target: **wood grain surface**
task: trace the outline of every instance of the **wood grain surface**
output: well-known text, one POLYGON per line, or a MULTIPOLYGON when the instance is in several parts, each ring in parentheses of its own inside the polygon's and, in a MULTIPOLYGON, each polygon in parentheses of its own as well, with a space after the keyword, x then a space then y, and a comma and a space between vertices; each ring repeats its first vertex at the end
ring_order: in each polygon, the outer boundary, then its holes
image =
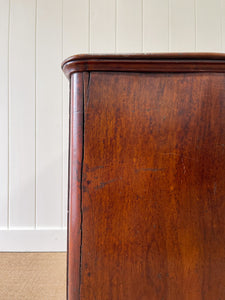
POLYGON ((77 73, 72 76, 71 83, 70 119, 70 136, 69 161, 69 185, 68 222, 68 236, 71 238, 68 244, 68 278, 69 278, 67 291, 69 296, 75 299, 79 293, 80 285, 80 267, 81 245, 81 200, 82 169, 83 149, 83 92, 84 94, 83 86, 83 73, 77 73))
MULTIPOLYGON (((84 98, 84 148, 82 184, 82 224, 80 284, 80 295, 72 299, 163 300, 220 300, 225 299, 225 256, 224 252, 225 240, 224 224, 225 206, 225 151, 225 74, 219 73, 176 73, 155 74, 108 72, 92 72, 90 76, 88 92, 84 98)), ((75 234, 69 241, 74 244, 76 238, 75 234)))

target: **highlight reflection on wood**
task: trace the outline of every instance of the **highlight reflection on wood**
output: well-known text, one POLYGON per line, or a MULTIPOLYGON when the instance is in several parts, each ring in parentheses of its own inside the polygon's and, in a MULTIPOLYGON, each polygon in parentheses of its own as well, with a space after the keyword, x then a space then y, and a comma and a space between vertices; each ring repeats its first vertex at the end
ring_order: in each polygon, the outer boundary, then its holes
MULTIPOLYGON (((68 285, 69 299, 147 299, 156 300, 167 299, 171 300, 225 299, 225 255, 224 251, 225 241, 224 223, 225 207, 225 155, 225 56, 204 59, 195 55, 183 58, 182 64, 189 64, 188 71, 177 71, 176 59, 163 57, 165 63, 174 64, 175 72, 163 72, 160 64, 160 72, 142 72, 137 65, 137 72, 119 72, 107 70, 101 72, 87 69, 87 63, 84 72, 72 74, 71 83, 77 75, 82 77, 83 94, 79 95, 84 109, 83 142, 78 145, 82 153, 82 159, 75 156, 73 145, 70 151, 70 176, 81 173, 75 190, 70 182, 69 255, 68 264, 69 272, 68 285), (203 72, 197 66, 196 60, 201 60, 206 66, 203 72), (219 72, 212 72, 210 63, 219 65, 219 72), (79 251, 71 252, 71 245, 79 245, 79 251), (79 260, 79 267, 74 268, 74 260, 79 260), (81 167, 71 162, 81 160, 81 167), (70 208, 80 206, 75 214, 70 208), (74 226, 75 218, 79 224, 74 226), (81 191, 81 197, 76 197, 81 191)), ((156 63, 153 56, 149 58, 149 65, 156 63)), ((81 87, 80 83, 71 88, 79 91, 81 87)), ((71 142, 75 137, 79 131, 71 134, 71 142)), ((77 121, 72 114, 71 124, 77 121)))

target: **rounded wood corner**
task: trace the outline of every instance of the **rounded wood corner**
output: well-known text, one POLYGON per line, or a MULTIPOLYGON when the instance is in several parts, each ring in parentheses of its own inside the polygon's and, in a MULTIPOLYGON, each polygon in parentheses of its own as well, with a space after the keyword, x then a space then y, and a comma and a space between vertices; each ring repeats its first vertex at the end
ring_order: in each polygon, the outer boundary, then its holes
POLYGON ((71 56, 64 60, 61 66, 63 71, 67 78, 70 78, 71 73, 89 71, 105 71, 138 72, 225 72, 225 53, 144 53, 140 54, 82 54, 71 56))

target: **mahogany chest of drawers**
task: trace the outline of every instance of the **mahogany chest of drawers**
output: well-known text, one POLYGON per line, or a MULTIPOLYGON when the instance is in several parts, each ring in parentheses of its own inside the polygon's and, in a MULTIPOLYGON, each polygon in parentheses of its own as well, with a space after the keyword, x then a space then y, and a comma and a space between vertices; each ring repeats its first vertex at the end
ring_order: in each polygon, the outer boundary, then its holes
POLYGON ((225 54, 144 54, 142 55, 80 55, 69 58, 61 65, 70 82, 70 151, 69 176, 68 253, 68 300, 201 300, 225 300, 225 119, 225 54))

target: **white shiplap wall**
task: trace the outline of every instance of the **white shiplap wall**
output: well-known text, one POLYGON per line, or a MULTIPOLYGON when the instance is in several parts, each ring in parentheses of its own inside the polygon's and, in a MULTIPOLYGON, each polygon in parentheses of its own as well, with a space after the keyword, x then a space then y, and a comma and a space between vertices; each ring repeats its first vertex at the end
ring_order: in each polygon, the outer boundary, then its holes
POLYGON ((1 143, 0 152, 0 251, 66 251, 66 231, 68 148, 68 117, 69 105, 68 82, 61 73, 60 65, 63 59, 76 53, 173 52, 202 51, 225 52, 225 0, 0 0, 0 139, 1 143))

